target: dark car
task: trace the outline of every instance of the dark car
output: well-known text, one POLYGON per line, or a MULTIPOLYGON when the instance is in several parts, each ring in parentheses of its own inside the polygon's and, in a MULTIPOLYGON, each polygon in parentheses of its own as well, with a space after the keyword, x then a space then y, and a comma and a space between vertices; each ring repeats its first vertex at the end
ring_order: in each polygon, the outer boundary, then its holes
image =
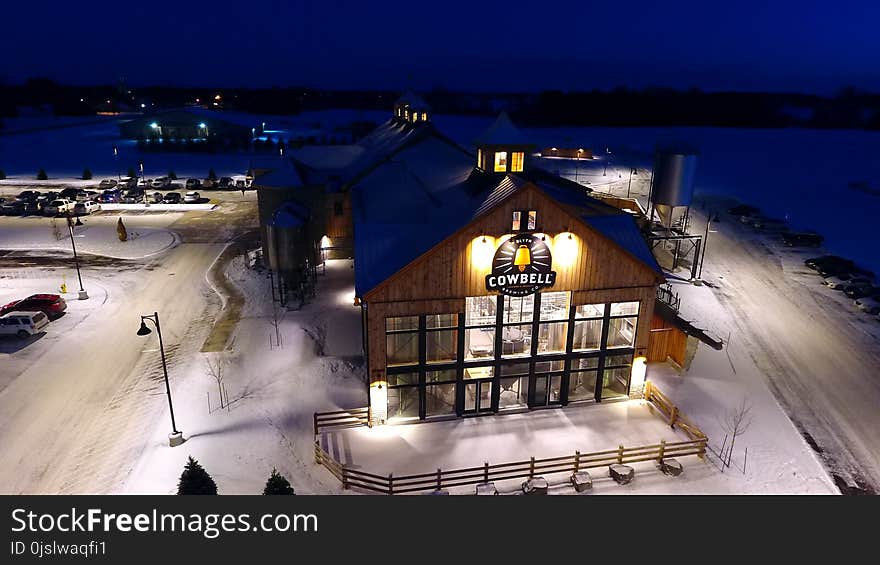
POLYGON ((218 188, 223 189, 230 189, 235 187, 235 184, 232 178, 228 177, 221 177, 218 182, 218 188))
POLYGON ((761 211, 759 209, 753 206, 745 205, 738 205, 728 209, 728 213, 735 216, 752 216, 757 214, 761 211))
POLYGON ((20 201, 26 201, 35 200, 41 194, 37 191, 25 190, 17 195, 16 199, 20 201))
POLYGON ((162 202, 166 204, 176 204, 180 203, 182 199, 180 193, 174 192, 169 192, 163 198, 162 202))
POLYGON ((58 196, 58 197, 62 199, 66 199, 70 200, 75 201, 82 199, 84 200, 87 197, 86 192, 84 189, 72 187, 62 189, 58 196))
POLYGON ((846 296, 853 299, 856 299, 864 297, 875 297, 880 295, 880 286, 878 286, 871 281, 865 280, 855 282, 849 281, 848 282, 843 289, 846 296))
POLYGON ((855 268, 855 263, 851 260, 839 256, 831 255, 822 255, 824 256, 815 257, 807 259, 803 262, 806 266, 814 270, 819 270, 819 268, 826 266, 834 266, 845 267, 851 269, 855 268))
POLYGON ((98 198, 99 203, 116 203, 120 202, 121 194, 119 190, 114 189, 112 190, 105 190, 98 198))
POLYGON ((24 214, 25 205, 25 201, 13 200, 12 201, 4 202, 0 205, 0 214, 5 215, 12 216, 16 216, 24 214))
POLYGON ((824 240, 822 235, 812 232, 791 232, 782 234, 782 241, 786 246, 793 247, 820 247, 824 240))
POLYGON ((185 188, 188 190, 193 190, 201 188, 201 181, 197 178, 188 178, 185 183, 185 188))
POLYGON ((46 314, 50 319, 58 317, 63 314, 67 307, 66 302, 61 296, 53 294, 35 294, 21 300, 12 301, 0 308, 0 316, 1 316, 13 311, 40 311, 46 314))
POLYGON ((117 180, 113 179, 105 179, 100 181, 99 186, 100 189, 111 189, 117 186, 117 180))
POLYGON ((23 207, 23 215, 42 215, 42 206, 35 200, 22 201, 23 207))
POLYGON ((202 188, 207 189, 216 189, 218 186, 218 181, 215 179, 207 178, 202 181, 202 188))
POLYGON ((126 203, 138 203, 143 202, 145 192, 141 189, 129 189, 123 193, 121 198, 121 202, 126 203))

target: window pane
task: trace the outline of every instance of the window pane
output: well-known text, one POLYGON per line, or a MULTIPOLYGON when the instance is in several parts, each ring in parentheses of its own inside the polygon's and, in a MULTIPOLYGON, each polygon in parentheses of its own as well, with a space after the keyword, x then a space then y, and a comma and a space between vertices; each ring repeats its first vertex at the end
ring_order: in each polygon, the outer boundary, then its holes
POLYGON ((606 356, 604 365, 606 368, 618 366, 619 367, 624 366, 631 367, 633 357, 630 353, 625 355, 610 355, 606 356))
POLYGON ((430 315, 426 316, 426 328, 453 328, 457 327, 458 321, 458 314, 437 314, 435 315, 430 315))
POLYGON ((448 382, 456 380, 456 369, 447 369, 449 370, 431 371, 426 371, 426 383, 439 382, 448 382))
POLYGON ((555 323, 544 323, 540 324, 538 343, 538 353, 565 353, 568 327, 568 322, 557 322, 555 323))
POLYGON ((548 292, 541 294, 540 318, 542 321, 557 320, 567 320, 569 316, 569 298, 570 294, 567 292, 548 292))
POLYGON ((521 355, 530 355, 531 351, 532 325, 521 325, 507 326, 503 328, 502 341, 502 355, 505 357, 521 355))
POLYGON ((449 384, 430 385, 426 387, 426 416, 446 415, 455 413, 455 396, 456 386, 453 382, 449 384))
POLYGON ((627 392, 628 381, 630 373, 630 368, 619 368, 615 369, 603 370, 603 377, 601 397, 604 399, 616 397, 625 396, 627 392))
POLYGON ((519 231, 521 228, 521 211, 514 211, 512 214, 512 231, 519 231))
POLYGON ((535 373, 557 372, 564 370, 564 361, 559 360, 557 361, 541 361, 535 363, 535 373))
POLYGON ((419 391, 418 387, 404 387, 402 388, 392 388, 388 389, 387 406, 388 418, 419 417, 419 391))
POLYGON ((387 375, 388 386, 391 387, 405 385, 416 385, 419 381, 419 372, 406 372, 408 373, 392 374, 387 375))
POLYGON ((637 318, 614 318, 609 321, 609 327, 607 347, 632 347, 634 344, 635 330, 637 318))
POLYGON ((530 322, 533 320, 534 306, 534 296, 530 295, 523 297, 505 297, 504 304, 503 323, 530 322))
POLYGON ((589 318, 604 317, 605 304, 588 304, 586 305, 580 305, 576 307, 576 312, 575 314, 577 318, 589 318))
POLYGON ((527 227, 528 225, 528 230, 532 230, 536 229, 536 218, 537 212, 533 210, 528 211, 528 220, 527 227))
POLYGON ((584 400, 593 400, 595 397, 595 390, 597 374, 596 371, 573 371, 570 375, 568 401, 572 402, 584 400))
POLYGON ((389 366, 415 364, 419 363, 418 338, 419 334, 417 333, 404 333, 386 334, 386 364, 389 366))
POLYGON ((575 321, 574 325, 573 346, 573 350, 577 351, 592 350, 596 350, 600 348, 601 342, 601 336, 603 320, 601 319, 589 320, 575 321))
POLYGON ((465 322, 467 326, 489 325, 494 327, 496 323, 497 301, 496 301, 497 296, 466 297, 466 318, 465 322))
POLYGON ((501 376, 518 375, 528 375, 529 371, 529 363, 510 363, 502 365, 501 370, 501 376))
POLYGON ((495 155, 494 172, 505 172, 507 169, 507 152, 496 152, 495 155))
POLYGON ((464 379, 475 379, 492 378, 494 375, 494 366, 484 366, 480 367, 469 367, 464 369, 464 379))
POLYGON ((571 367, 572 371, 586 369, 594 369, 598 367, 598 357, 591 357, 589 358, 582 358, 573 360, 571 367))
MULTIPOLYGON (((523 166, 524 152, 512 152, 511 157, 511 171, 515 172, 519 172, 523 171, 523 166)), ((529 229, 534 229, 533 227, 529 229)))
POLYGON ((527 406, 528 384, 528 377, 519 377, 515 378, 500 378, 499 410, 523 407, 527 406))
POLYGON ((611 316, 631 316, 638 315, 639 307, 639 301, 631 302, 612 303, 610 313, 611 316))
POLYGON ((490 358, 494 357, 495 327, 491 328, 485 328, 467 329, 465 335, 465 359, 469 359, 490 358))
POLYGON ((418 330, 419 318, 418 316, 407 316, 405 317, 396 317, 386 318, 386 331, 418 330))
POLYGON ((440 330, 426 332, 426 361, 429 363, 457 361, 457 346, 458 342, 457 334, 457 330, 440 330))

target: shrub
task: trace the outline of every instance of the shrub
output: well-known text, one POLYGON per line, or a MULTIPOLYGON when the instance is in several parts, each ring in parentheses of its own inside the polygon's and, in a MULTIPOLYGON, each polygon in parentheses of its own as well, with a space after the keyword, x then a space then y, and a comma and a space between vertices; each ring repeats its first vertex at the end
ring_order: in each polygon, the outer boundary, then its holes
POLYGON ((176 174, 173 170, 170 170, 167 175, 170 180, 177 180, 178 178, 176 174))
POLYGON ((189 456, 183 472, 180 477, 178 485, 178 495, 217 495, 217 487, 215 482, 196 460, 189 456))
POLYGON ((295 493, 293 488, 285 477, 277 472, 277 471, 274 467, 266 484, 262 495, 294 495, 295 493))
POLYGON ((36 178, 38 180, 47 180, 48 178, 47 174, 44 169, 40 168, 38 172, 36 178))
POLYGON ((210 168, 208 174, 207 178, 212 179, 210 180, 215 180, 218 178, 213 168, 210 168))
POLYGON ((6 178, 5 172, 2 170, 0 170, 0 180, 5 180, 6 178))
POLYGON ((83 171, 82 176, 82 180, 91 180, 93 177, 92 173, 89 168, 85 168, 83 171))

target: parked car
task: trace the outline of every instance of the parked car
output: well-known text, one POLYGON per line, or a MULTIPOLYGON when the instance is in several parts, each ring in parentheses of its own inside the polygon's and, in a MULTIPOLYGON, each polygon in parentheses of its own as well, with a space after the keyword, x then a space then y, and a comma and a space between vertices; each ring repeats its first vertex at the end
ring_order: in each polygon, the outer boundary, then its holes
POLYGON ((17 200, 13 200, 1 203, 0 205, 0 214, 10 216, 18 216, 24 213, 25 206, 25 202, 17 200))
POLYGON ((188 178, 185 183, 185 188, 188 190, 192 190, 197 189, 201 187, 201 183, 200 179, 196 178, 188 178))
POLYGON ((77 202, 74 207, 74 213, 77 215, 88 215, 96 211, 100 211, 101 208, 99 203, 93 200, 87 200, 82 202, 77 202))
POLYGON ((35 200, 41 206, 48 202, 50 202, 55 199, 59 197, 58 193, 54 191, 49 191, 44 193, 40 193, 35 200))
POLYGON ((760 230, 770 232, 782 232, 790 230, 788 226, 783 220, 772 218, 759 217, 753 219, 751 223, 753 227, 760 230))
POLYGON ((149 187, 152 185, 153 179, 145 178, 141 177, 137 182, 136 186, 145 187, 149 187))
POLYGON ((235 187, 240 189, 243 188, 247 188, 247 183, 244 179, 240 179, 235 181, 235 187))
POLYGON ((850 271, 855 269, 855 263, 851 260, 839 256, 831 255, 826 255, 807 259, 803 262, 807 267, 817 271, 823 268, 827 268, 850 271))
POLYGON ((73 201, 82 200, 86 199, 86 193, 84 189, 72 187, 70 187, 62 190, 58 195, 59 198, 73 201))
POLYGON ((139 188, 127 189, 129 190, 124 191, 120 199, 121 202, 126 203, 138 203, 143 202, 145 193, 143 189, 139 188))
POLYGON ((790 247, 820 247, 825 239, 819 234, 812 232, 789 232, 787 233, 783 233, 782 240, 784 244, 790 247))
POLYGON ((880 298, 874 297, 864 297, 855 300, 854 303, 859 309, 867 313, 872 314, 876 314, 880 313, 880 298))
POLYGON ((205 189, 216 189, 217 187, 217 180, 208 178, 207 178, 202 181, 202 187, 205 189))
POLYGON ((125 177, 120 180, 116 186, 118 188, 132 188, 136 187, 138 183, 138 179, 135 177, 125 177))
POLYGON ((176 192, 168 192, 163 198, 162 202, 168 204, 177 204, 181 202, 181 197, 180 193, 176 192))
POLYGON ((221 177, 218 182, 218 188, 223 189, 229 189, 234 188, 235 184, 232 178, 228 177, 221 177))
POLYGON ((844 290, 844 292, 849 298, 856 299, 864 297, 877 297, 880 293, 880 286, 878 286, 874 283, 869 281, 864 281, 860 282, 856 282, 847 284, 844 290))
POLYGON ((153 188, 164 188, 168 187, 171 183, 170 179, 166 177, 161 177, 156 179, 153 179, 150 185, 153 188))
POLYGON ((28 311, 41 311, 51 318, 60 316, 67 308, 66 301, 61 296, 53 294, 35 294, 21 300, 12 301, 0 308, 0 315, 4 315, 15 310, 28 311))
POLYGON ((832 289, 836 289, 843 290, 843 286, 848 282, 849 276, 847 275, 842 275, 838 276, 833 276, 826 278, 822 281, 822 284, 832 289))
POLYGON ((67 199, 63 199, 59 198, 50 202, 48 205, 44 206, 43 211, 44 215, 63 215, 74 211, 75 202, 67 199))
POLYGON ((159 192, 153 192, 152 194, 148 195, 148 199, 150 203, 162 203, 163 199, 163 195, 159 192))
POLYGON ((13 335, 21 339, 25 339, 33 335, 42 331, 45 326, 49 323, 47 316, 43 312, 37 311, 14 311, 0 317, 0 335, 11 336, 13 335))
POLYGON ((109 189, 113 188, 117 186, 117 180, 113 179, 104 179, 100 181, 99 186, 100 189, 109 189))
POLYGON ((28 201, 35 200, 41 194, 37 191, 26 190, 19 193, 15 198, 20 201, 28 201))
POLYGON ((192 191, 186 193, 184 197, 184 203, 198 203, 201 199, 201 195, 197 192, 192 191))
POLYGON ((121 192, 117 189, 113 189, 109 190, 105 190, 98 198, 98 202, 103 203, 116 203, 120 202, 121 198, 121 192))

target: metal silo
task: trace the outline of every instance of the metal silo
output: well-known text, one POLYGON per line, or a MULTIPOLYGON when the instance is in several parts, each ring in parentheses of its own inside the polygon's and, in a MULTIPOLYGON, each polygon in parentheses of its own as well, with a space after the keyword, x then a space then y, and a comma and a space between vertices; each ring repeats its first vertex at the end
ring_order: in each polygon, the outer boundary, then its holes
POLYGON ((651 202, 660 217, 661 222, 664 227, 670 227, 673 221, 673 215, 676 208, 681 207, 688 207, 692 204, 697 161, 696 151, 668 149, 658 149, 655 155, 651 193, 651 202))

